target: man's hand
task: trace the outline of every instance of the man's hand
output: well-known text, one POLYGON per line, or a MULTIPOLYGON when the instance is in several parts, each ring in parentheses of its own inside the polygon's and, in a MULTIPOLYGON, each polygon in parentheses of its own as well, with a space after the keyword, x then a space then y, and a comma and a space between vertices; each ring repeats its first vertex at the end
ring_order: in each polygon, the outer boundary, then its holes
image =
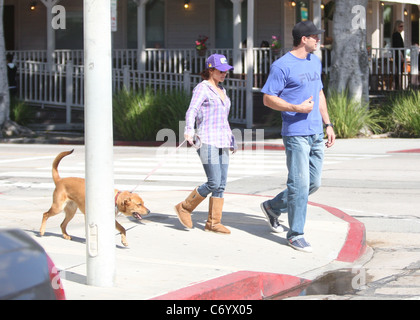
POLYGON ((333 146, 335 142, 336 137, 334 132, 333 127, 329 126, 326 129, 327 138, 327 142, 325 144, 327 148, 329 148, 333 146))
POLYGON ((294 111, 300 113, 309 113, 313 110, 314 104, 313 100, 313 96, 311 96, 311 97, 303 102, 299 105, 295 105, 294 107, 294 111))
POLYGON ((274 110, 279 111, 293 112, 302 113, 309 113, 313 110, 314 104, 313 100, 313 96, 301 103, 302 104, 297 105, 290 103, 276 96, 265 94, 264 93, 263 100, 264 105, 274 110))

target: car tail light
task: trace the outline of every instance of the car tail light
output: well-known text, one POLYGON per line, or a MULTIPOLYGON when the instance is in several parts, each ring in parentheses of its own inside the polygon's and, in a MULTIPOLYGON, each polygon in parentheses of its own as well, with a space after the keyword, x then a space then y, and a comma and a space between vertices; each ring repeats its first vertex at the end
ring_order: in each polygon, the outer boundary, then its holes
POLYGON ((55 294, 57 300, 66 300, 65 294, 62 283, 60 278, 58 269, 55 266, 53 262, 49 256, 47 254, 47 258, 49 273, 51 285, 55 294))

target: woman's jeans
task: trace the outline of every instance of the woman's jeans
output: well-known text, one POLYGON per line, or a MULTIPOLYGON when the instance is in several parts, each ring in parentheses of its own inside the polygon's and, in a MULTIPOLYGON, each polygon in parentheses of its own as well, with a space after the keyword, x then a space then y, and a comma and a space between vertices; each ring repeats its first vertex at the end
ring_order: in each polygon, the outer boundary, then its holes
POLYGON ((287 239, 292 240, 303 237, 307 210, 308 196, 318 190, 321 185, 321 175, 323 162, 324 152, 323 133, 309 136, 285 136, 283 139, 286 151, 288 174, 287 189, 268 202, 273 212, 279 215, 288 211, 289 230, 287 234, 287 239))
POLYGON ((211 193, 213 197, 223 198, 224 192, 226 185, 228 168, 229 164, 229 148, 218 148, 211 145, 204 144, 197 151, 200 157, 204 169, 207 176, 207 182, 200 186, 199 186, 197 191, 202 197, 206 197, 211 193))

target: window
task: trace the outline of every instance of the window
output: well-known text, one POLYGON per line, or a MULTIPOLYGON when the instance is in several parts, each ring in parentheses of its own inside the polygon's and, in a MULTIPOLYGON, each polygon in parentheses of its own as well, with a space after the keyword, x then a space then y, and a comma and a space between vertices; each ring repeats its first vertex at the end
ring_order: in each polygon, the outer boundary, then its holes
POLYGON ((6 50, 15 50, 15 21, 14 16, 15 18, 15 7, 12 5, 4 5, 3 21, 4 33, 5 42, 6 50))
MULTIPOLYGON (((215 0, 215 35, 216 39, 215 44, 216 48, 233 48, 233 4, 231 0, 215 0)), ((241 7, 242 29, 241 31, 243 40, 246 39, 247 29, 247 1, 243 0, 241 7)))
POLYGON ((133 1, 128 1, 127 12, 127 48, 129 49, 133 49, 137 48, 137 4, 133 1))
MULTIPOLYGON (((164 47, 165 43, 165 24, 164 15, 165 9, 164 0, 150 0, 146 5, 146 47, 151 48, 164 47)), ((131 49, 133 48, 137 48, 137 4, 132 1, 128 1, 127 18, 127 47, 131 49)))
POLYGON ((411 5, 411 20, 412 40, 411 44, 420 44, 419 31, 419 24, 420 14, 419 16, 420 11, 418 6, 416 5, 411 5))
POLYGON ((84 44, 83 35, 84 37, 83 28, 83 11, 66 11, 66 29, 59 29, 55 30, 56 49, 83 49, 83 42, 84 44))
POLYGON ((383 11, 384 31, 384 47, 391 47, 392 44, 391 41, 393 29, 393 6, 391 5, 384 5, 383 7, 383 11))
POLYGON ((146 47, 153 48, 157 48, 164 47, 165 42, 164 29, 165 22, 164 17, 164 11, 165 9, 164 0, 149 0, 146 6, 146 47))

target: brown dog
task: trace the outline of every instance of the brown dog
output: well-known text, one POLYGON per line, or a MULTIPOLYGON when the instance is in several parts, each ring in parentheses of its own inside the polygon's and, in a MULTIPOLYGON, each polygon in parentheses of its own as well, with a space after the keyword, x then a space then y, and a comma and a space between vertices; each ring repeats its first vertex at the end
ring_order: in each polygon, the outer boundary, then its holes
MULTIPOLYGON (((40 235, 44 236, 47 219, 65 210, 65 218, 61 224, 62 233, 64 238, 70 240, 71 238, 67 233, 66 229, 67 225, 74 216, 78 207, 85 215, 85 178, 70 177, 61 179, 58 172, 58 166, 62 158, 72 153, 74 150, 59 153, 53 162, 52 169, 52 176, 56 187, 53 193, 53 202, 51 207, 48 211, 44 213, 40 230, 40 235)), ((137 219, 142 219, 142 216, 149 214, 151 212, 144 205, 142 198, 136 194, 126 191, 121 191, 115 190, 115 208, 116 214, 120 212, 127 216, 132 216, 137 219)), ((124 246, 128 246, 126 238, 126 229, 115 220, 116 228, 121 234, 121 241, 124 246)))

